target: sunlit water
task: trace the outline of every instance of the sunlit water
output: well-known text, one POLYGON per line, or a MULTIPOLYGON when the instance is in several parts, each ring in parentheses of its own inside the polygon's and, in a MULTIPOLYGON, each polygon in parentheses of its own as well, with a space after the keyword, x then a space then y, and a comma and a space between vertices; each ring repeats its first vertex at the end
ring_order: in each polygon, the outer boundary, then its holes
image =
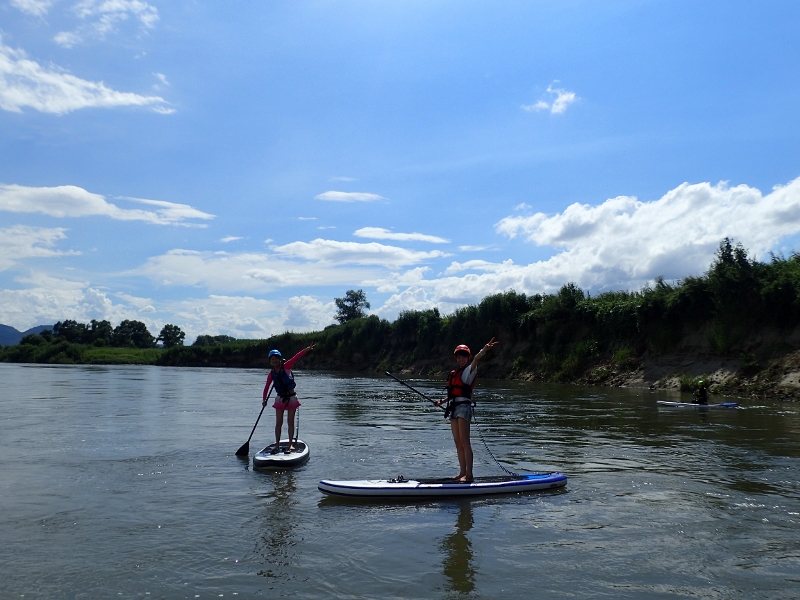
MULTIPOLYGON (((750 403, 737 410, 659 409, 655 401, 678 396, 644 391, 481 381, 477 392, 479 425, 491 451, 510 471, 561 471, 569 476, 564 490, 478 499, 404 503, 362 503, 325 498, 316 488, 318 480, 454 475, 458 468, 448 426, 431 405, 388 378, 298 372, 300 436, 311 447, 311 461, 292 472, 255 472, 233 454, 247 439, 259 411, 264 372, 253 370, 0 365, 0 598, 530 598, 797 598, 800 590, 800 404, 750 403)), ((477 476, 501 474, 473 426, 477 476)), ((250 445, 251 455, 271 441, 275 414, 267 408, 250 445)), ((417 380, 412 383, 430 394, 438 394, 439 382, 417 380)))

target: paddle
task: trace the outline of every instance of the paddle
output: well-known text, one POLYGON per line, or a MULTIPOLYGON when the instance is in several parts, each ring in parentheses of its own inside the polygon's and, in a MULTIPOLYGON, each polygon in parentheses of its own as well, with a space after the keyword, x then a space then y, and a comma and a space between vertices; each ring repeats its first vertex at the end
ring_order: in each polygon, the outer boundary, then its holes
POLYGON ((250 441, 266 405, 266 400, 268 400, 274 387, 275 386, 271 386, 266 398, 263 404, 260 412, 249 437, 247 441, 236 451, 235 455, 240 457, 249 455, 249 445, 250 441))
POLYGON ((386 370, 385 374, 403 385, 407 387, 421 396, 426 399, 439 408, 445 412, 446 408, 436 404, 436 402, 428 396, 422 392, 416 389, 404 381, 403 381, 392 374, 386 370))

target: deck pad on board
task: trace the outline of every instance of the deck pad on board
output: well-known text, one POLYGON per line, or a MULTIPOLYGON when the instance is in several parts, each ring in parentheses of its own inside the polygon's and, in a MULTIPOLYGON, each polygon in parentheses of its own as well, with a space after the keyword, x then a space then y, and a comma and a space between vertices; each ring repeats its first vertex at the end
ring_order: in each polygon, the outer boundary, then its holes
POLYGON ((254 455, 253 460, 253 468, 291 468, 305 463, 310 458, 310 451, 308 445, 301 440, 295 440, 293 444, 295 450, 288 452, 289 440, 285 439, 280 441, 279 451, 273 455, 272 451, 276 444, 273 443, 254 455))

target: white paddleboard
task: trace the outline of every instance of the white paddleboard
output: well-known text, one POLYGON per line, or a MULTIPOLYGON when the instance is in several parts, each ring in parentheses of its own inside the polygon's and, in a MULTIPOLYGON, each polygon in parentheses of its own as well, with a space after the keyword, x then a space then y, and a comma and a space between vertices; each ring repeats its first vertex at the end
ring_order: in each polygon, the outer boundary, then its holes
POLYGON ((739 403, 732 402, 703 404, 688 402, 682 402, 664 401, 658 400, 657 404, 662 406, 679 407, 708 408, 735 408, 739 406, 739 403))
POLYGON ((298 466, 304 464, 310 457, 310 451, 308 445, 301 440, 295 440, 293 444, 295 450, 289 451, 289 439, 280 440, 278 451, 273 453, 276 445, 273 443, 254 455, 253 460, 253 468, 289 468, 298 466))
POLYGON ((406 479, 401 476, 388 480, 346 480, 336 481, 324 480, 319 482, 318 489, 324 493, 337 496, 369 498, 413 498, 466 496, 500 494, 553 489, 563 487, 567 484, 567 477, 561 473, 536 473, 513 476, 477 477, 472 483, 463 483, 448 479, 406 479))

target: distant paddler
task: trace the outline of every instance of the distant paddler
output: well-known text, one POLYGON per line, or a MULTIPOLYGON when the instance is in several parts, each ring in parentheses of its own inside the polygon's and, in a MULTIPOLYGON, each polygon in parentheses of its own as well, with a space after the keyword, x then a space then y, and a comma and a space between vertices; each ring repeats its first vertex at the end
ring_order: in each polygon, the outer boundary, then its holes
POLYGON ((292 371, 294 364, 308 352, 314 349, 315 344, 313 343, 307 347, 301 350, 290 359, 284 361, 280 351, 276 349, 271 350, 268 356, 271 367, 267 377, 262 397, 262 406, 266 406, 270 384, 274 385, 276 396, 273 406, 276 410, 275 438, 276 442, 272 453, 277 453, 279 449, 281 433, 284 417, 284 412, 288 412, 288 427, 289 451, 294 450, 293 442, 295 417, 296 411, 301 405, 297 397, 295 380, 292 371))
POLYGON ((693 393, 693 403, 698 404, 704 405, 708 404, 708 383, 705 379, 701 379, 697 382, 697 386, 693 393))

